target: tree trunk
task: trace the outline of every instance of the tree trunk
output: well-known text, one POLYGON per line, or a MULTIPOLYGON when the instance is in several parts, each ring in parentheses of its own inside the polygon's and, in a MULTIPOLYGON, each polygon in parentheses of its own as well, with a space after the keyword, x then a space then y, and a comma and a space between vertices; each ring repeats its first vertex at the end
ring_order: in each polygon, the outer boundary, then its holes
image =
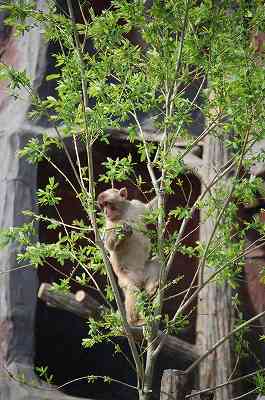
MULTIPOLYGON (((203 354, 208 350, 221 338, 230 332, 234 323, 234 315, 232 305, 232 288, 227 284, 220 284, 213 282, 205 287, 199 294, 198 303, 197 326, 197 339, 196 343, 198 351, 203 354)), ((214 386, 226 382, 232 373, 233 369, 233 353, 231 345, 231 339, 222 345, 212 354, 203 361, 199 367, 199 374, 200 388, 202 389, 214 386)), ((209 184, 216 171, 218 171, 228 160, 228 155, 223 143, 214 137, 210 137, 206 142, 204 148, 204 183, 209 184)), ((212 218, 207 218, 203 209, 201 215, 202 224, 200 230, 200 238, 202 242, 207 243, 213 231, 215 222, 212 218)), ((232 389, 232 385, 227 385, 216 391, 216 400, 226 400, 233 397, 232 389)), ((204 282, 214 271, 208 268, 206 264, 201 274, 199 283, 204 282)))

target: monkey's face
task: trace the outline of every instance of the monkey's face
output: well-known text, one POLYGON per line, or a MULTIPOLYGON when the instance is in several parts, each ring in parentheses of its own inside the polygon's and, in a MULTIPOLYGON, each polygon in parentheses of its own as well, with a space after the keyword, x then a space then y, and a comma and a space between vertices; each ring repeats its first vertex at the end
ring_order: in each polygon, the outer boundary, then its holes
POLYGON ((123 193, 122 188, 121 190, 113 189, 108 189, 100 194, 97 199, 98 205, 99 206, 101 210, 103 210, 105 215, 107 219, 113 222, 120 219, 121 218, 122 210, 122 205, 126 199, 127 195, 127 191, 126 193, 126 197, 123 193))
POLYGON ((118 220, 120 217, 120 212, 117 206, 118 205, 116 205, 110 201, 106 201, 102 203, 101 208, 103 210, 105 215, 107 219, 113 222, 116 220, 118 220))

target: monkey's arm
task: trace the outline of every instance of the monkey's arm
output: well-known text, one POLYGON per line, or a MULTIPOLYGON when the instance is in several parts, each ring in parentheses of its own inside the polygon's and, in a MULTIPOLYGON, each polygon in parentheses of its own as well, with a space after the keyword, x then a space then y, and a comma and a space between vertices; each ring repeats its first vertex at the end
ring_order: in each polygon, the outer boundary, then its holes
POLYGON ((133 230, 131 226, 126 223, 124 223, 118 227, 114 227, 108 230, 106 237, 105 243, 108 250, 112 251, 117 249, 126 239, 130 238, 133 232, 133 230))
POLYGON ((157 209, 158 207, 158 198, 156 197, 154 198, 150 201, 150 202, 146 204, 146 208, 151 211, 157 209))

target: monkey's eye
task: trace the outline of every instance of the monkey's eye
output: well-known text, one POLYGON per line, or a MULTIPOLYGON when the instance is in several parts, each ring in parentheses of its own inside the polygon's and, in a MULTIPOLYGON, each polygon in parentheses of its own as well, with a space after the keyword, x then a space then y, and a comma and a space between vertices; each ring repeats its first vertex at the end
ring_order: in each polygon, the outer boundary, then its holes
POLYGON ((104 209, 110 206, 110 203, 106 201, 103 201, 99 203, 100 208, 103 209, 104 209))
POLYGON ((104 202, 102 202, 98 201, 98 206, 100 209, 104 209, 105 205, 104 202))

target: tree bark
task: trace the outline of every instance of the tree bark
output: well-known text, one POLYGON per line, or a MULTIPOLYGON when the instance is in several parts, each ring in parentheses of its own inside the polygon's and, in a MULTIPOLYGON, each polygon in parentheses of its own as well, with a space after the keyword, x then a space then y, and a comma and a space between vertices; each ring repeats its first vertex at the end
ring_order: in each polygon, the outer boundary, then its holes
POLYGON ((192 395, 191 400, 213 400, 214 398, 214 392, 212 392, 197 394, 196 396, 197 390, 192 390, 191 394, 195 396, 193 396, 192 395))
POLYGON ((161 382, 161 385, 160 400, 184 400, 187 393, 187 375, 184 375, 181 371, 169 369, 164 371, 161 382))
MULTIPOLYGON (((208 350, 221 338, 226 335, 231 331, 234 324, 234 316, 232 304, 232 288, 226 283, 220 284, 211 281, 200 293, 198 299, 197 332, 196 346, 201 355, 208 350)), ((231 375, 233 370, 233 353, 231 340, 227 341, 201 363, 199 367, 199 374, 200 388, 202 389, 220 384, 226 382, 231 375)), ((218 171, 228 160, 228 154, 222 142, 216 138, 212 137, 207 139, 204 148, 204 165, 203 176, 205 184, 209 184, 216 171, 218 171)), ((207 243, 211 236, 214 228, 215 222, 212 218, 207 218, 203 209, 201 215, 202 224, 200 230, 200 238, 203 243, 207 243)), ((216 400, 226 400, 233 397, 233 385, 227 385, 216 391, 216 400)), ((206 264, 201 272, 200 283, 206 281, 213 272, 206 264)), ((229 185, 228 177, 226 177, 228 183, 229 185)))
POLYGON ((38 297, 50 306, 53 307, 65 310, 81 317, 82 318, 87 319, 91 317, 99 317, 100 313, 104 311, 104 307, 97 301, 92 297, 87 294, 83 291, 78 291, 75 295, 71 293, 65 293, 57 291, 52 290, 52 285, 47 283, 42 283, 38 293, 38 297))

